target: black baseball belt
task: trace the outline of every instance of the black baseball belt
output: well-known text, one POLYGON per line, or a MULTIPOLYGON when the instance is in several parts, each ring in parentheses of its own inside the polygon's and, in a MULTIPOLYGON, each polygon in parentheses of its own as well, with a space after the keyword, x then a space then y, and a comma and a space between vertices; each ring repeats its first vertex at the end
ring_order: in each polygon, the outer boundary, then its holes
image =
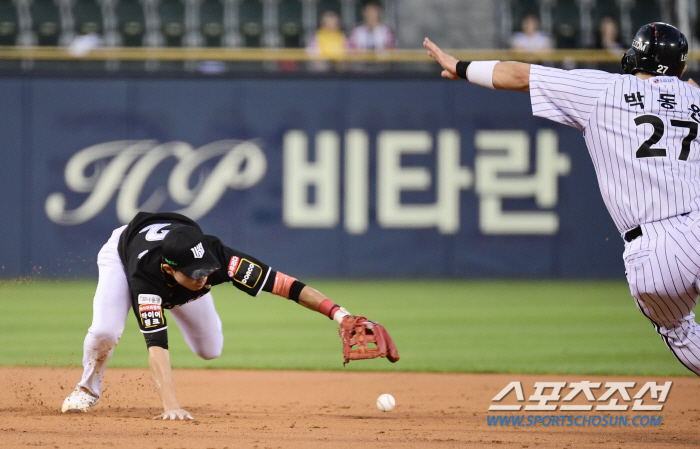
POLYGON ((638 226, 625 233, 624 238, 625 242, 630 242, 639 237, 643 235, 643 234, 641 226, 638 226))
MULTIPOLYGON (((625 233, 624 238, 625 241, 630 242, 643 235, 642 229, 641 226, 638 226, 634 228, 625 233)), ((689 215, 690 211, 686 213, 680 214, 680 216, 685 216, 689 215)))

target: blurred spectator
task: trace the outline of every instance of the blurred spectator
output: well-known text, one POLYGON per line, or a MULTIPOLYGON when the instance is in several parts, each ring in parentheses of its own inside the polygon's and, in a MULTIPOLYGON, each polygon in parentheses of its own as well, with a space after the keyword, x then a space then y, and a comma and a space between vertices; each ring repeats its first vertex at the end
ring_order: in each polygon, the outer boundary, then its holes
POLYGON ((620 38, 619 27, 614 18, 607 16, 602 18, 599 24, 599 32, 596 44, 596 48, 601 49, 605 49, 617 52, 625 49, 620 38))
POLYGON ((323 13, 321 20, 321 25, 314 38, 307 47, 308 54, 330 60, 342 60, 345 54, 346 44, 345 36, 340 26, 340 18, 335 11, 329 10, 323 13))
POLYGON ((379 4, 375 2, 368 2, 363 9, 363 23, 355 27, 351 33, 348 42, 348 47, 352 49, 365 50, 380 50, 393 49, 395 46, 395 40, 393 31, 385 24, 381 22, 381 9, 379 4))
POLYGON ((547 50, 552 49, 552 44, 550 38, 540 30, 540 25, 539 20, 535 14, 527 14, 522 19, 521 24, 522 32, 518 32, 514 33, 511 39, 511 48, 517 50, 526 50, 530 51, 547 50))
MULTIPOLYGON (((600 49, 604 49, 616 54, 619 56, 626 51, 626 49, 620 39, 619 27, 617 21, 610 17, 607 16, 602 18, 599 24, 599 31, 596 43, 596 48, 600 49)), ((595 68, 612 73, 619 73, 621 68, 619 63, 598 63, 595 68)))

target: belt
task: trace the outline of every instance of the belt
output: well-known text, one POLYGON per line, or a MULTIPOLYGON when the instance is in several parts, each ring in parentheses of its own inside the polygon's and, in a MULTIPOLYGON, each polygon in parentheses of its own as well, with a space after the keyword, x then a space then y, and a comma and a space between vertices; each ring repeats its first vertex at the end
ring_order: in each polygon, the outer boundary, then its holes
MULTIPOLYGON (((642 230, 640 226, 638 226, 625 233, 624 238, 625 241, 630 242, 643 235, 643 234, 642 230)), ((687 216, 691 212, 687 212, 679 215, 684 217, 687 216)))
POLYGON ((625 241, 630 242, 639 237, 643 235, 642 229, 641 226, 638 226, 625 233, 624 238, 625 241))

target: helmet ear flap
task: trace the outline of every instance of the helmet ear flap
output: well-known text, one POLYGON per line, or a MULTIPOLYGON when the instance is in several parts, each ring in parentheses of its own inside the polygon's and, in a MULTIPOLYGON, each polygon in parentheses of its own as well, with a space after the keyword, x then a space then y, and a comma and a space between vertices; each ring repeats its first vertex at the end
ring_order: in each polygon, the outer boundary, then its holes
POLYGON ((634 59, 634 55, 629 53, 631 52, 629 51, 623 55, 621 60, 621 64, 622 72, 625 74, 631 74, 635 67, 635 64, 633 60, 634 59))

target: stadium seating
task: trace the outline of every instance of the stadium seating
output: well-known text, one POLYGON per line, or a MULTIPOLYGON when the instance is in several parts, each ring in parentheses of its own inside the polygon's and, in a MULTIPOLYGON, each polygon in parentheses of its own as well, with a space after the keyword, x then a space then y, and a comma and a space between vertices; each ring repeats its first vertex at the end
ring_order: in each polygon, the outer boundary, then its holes
POLYGON ((126 46, 142 46, 143 40, 145 33, 145 15, 143 6, 139 0, 120 0, 116 6, 117 29, 121 39, 121 45, 126 46))
POLYGON ((52 0, 34 0, 30 7, 30 11, 32 19, 32 30, 35 40, 38 45, 53 46, 58 45, 62 29, 62 25, 60 13, 58 5, 52 0))
MULTIPOLYGON (((0 45, 68 45, 77 34, 100 34, 108 45, 139 46, 157 46, 258 47, 263 46, 302 47, 318 28, 320 16, 331 9, 340 15, 343 28, 347 32, 362 19, 362 8, 368 0, 0 0, 0 45)), ((519 30, 522 18, 527 14, 537 14, 544 32, 549 34, 558 48, 568 48, 593 46, 601 19, 609 15, 621 25, 622 40, 628 42, 641 24, 658 20, 672 20, 674 9, 667 0, 493 0, 499 3, 501 44, 507 46, 512 32, 519 30)), ((402 6, 398 0, 382 0, 389 25, 395 24, 395 11, 402 6)))
POLYGON ((317 13, 319 20, 321 16, 325 11, 331 10, 335 12, 340 16, 342 11, 342 6, 340 0, 319 0, 316 7, 317 13))
POLYGON ((72 11, 74 24, 76 33, 81 34, 103 34, 104 30, 104 25, 101 5, 95 0, 76 0, 72 11))
POLYGON ((279 4, 278 17, 279 31, 282 37, 282 47, 299 47, 302 45, 303 25, 303 13, 302 2, 299 0, 281 0, 279 4))
MULTIPOLYGON (((671 20, 673 7, 663 0, 501 0, 506 6, 505 10, 510 11, 510 15, 501 17, 501 29, 519 31, 521 18, 526 14, 533 13, 538 15, 542 24, 543 31, 549 33, 558 48, 571 48, 591 46, 597 41, 598 25, 603 17, 611 17, 621 25, 622 41, 629 42, 636 30, 644 24, 654 21, 666 21, 671 20)), ((503 45, 507 45, 508 39, 502 36, 503 45)))
POLYGON ((593 18, 593 23, 597 25, 603 17, 610 17, 614 19, 619 23, 621 19, 621 13, 619 5, 615 1, 607 0, 595 0, 594 7, 592 12, 593 18))
POLYGON ((524 16, 530 14, 534 14, 540 17, 540 8, 538 0, 521 0, 519 1, 514 1, 512 4, 512 15, 511 13, 513 27, 513 31, 519 31, 521 27, 521 22, 524 16))
MULTIPOLYGON (((0 45, 69 45, 75 36, 90 34, 99 35, 109 46, 155 46, 258 47, 262 46, 303 47, 309 37, 315 33, 319 25, 318 19, 326 10, 333 10, 340 15, 344 30, 348 31, 362 19, 362 6, 369 0, 0 0, 0 45)), ((386 9, 395 12, 394 0, 383 0, 386 9)), ((395 23, 391 17, 389 23, 395 23)))
POLYGON ((169 47, 177 47, 183 45, 183 39, 185 35, 185 6, 182 0, 160 0, 158 7, 158 14, 160 18, 160 31, 163 37, 165 45, 169 47))
POLYGON ((581 24, 579 12, 579 7, 576 0, 557 0, 553 6, 551 11, 552 17, 551 22, 553 26, 552 32, 557 48, 574 48, 579 46, 581 24))
POLYGON ((263 23, 263 3, 259 0, 242 0, 240 4, 239 13, 239 20, 240 30, 243 37, 243 44, 247 47, 262 47, 263 23))
POLYGON ((224 22, 224 4, 219 0, 203 0, 200 5, 200 11, 199 15, 200 21, 200 31, 203 37, 203 44, 207 47, 217 47, 223 45, 224 31, 225 31, 224 22))
POLYGON ((635 31, 645 24, 648 23, 662 20, 662 15, 661 6, 658 0, 636 0, 630 11, 632 28, 635 31))
POLYGON ((0 45, 15 45, 19 31, 18 16, 18 12, 16 7, 12 0, 0 0, 0 45))

